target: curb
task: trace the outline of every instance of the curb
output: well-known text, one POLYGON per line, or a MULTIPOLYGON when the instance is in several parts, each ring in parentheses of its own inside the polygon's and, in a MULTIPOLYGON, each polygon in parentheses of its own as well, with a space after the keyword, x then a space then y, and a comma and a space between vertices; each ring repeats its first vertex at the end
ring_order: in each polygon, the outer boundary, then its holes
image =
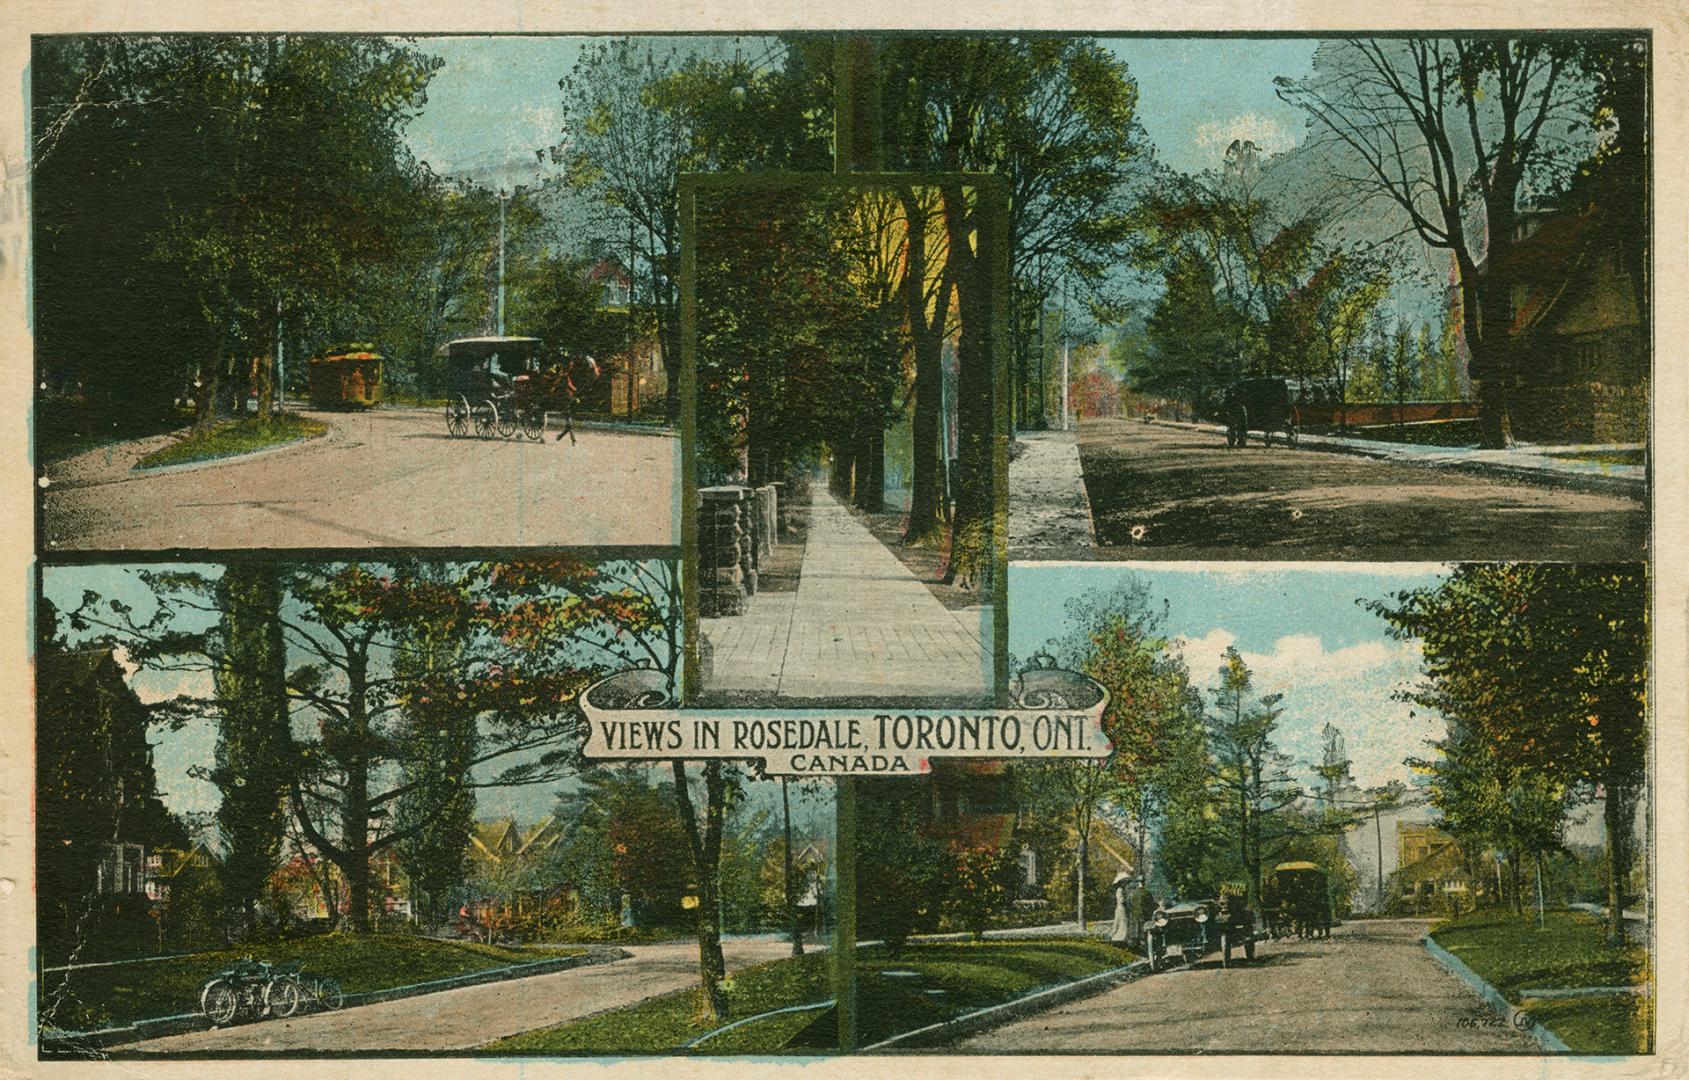
POLYGON ((325 432, 247 452, 230 454, 194 461, 147 467, 131 467, 132 476, 123 479, 134 479, 167 474, 193 471, 246 461, 272 454, 294 449, 313 443, 331 441, 335 436, 333 425, 325 424, 325 432))
MULTIPOLYGON (((1306 435, 1299 438, 1300 447, 1323 452, 1345 454, 1415 467, 1455 471, 1476 475, 1493 476, 1546 486, 1641 499, 1647 498, 1648 482, 1646 477, 1636 478, 1614 475, 1594 466, 1589 470, 1548 468, 1524 463, 1458 459, 1440 460, 1434 455, 1420 456, 1381 445, 1377 448, 1329 441, 1324 436, 1306 435)), ((1165 426, 1223 433, 1222 427, 1194 422, 1157 420, 1153 426, 1165 426)))
MULTIPOLYGON (((442 979, 373 991, 345 995, 344 1009, 470 986, 554 973, 579 967, 610 963, 632 956, 624 950, 616 948, 591 951, 574 956, 490 969, 442 979)), ((205 1017, 198 1012, 140 1020, 126 1026, 95 1031, 43 1034, 38 1039, 42 1055, 77 1056, 77 1051, 99 1049, 211 1028, 205 1017)))
POLYGON ((1553 1031, 1531 1018, 1527 1012, 1509 1002, 1500 992, 1427 934, 1422 940, 1430 955, 1454 975, 1478 993, 1483 1000, 1508 1020, 1517 1029, 1529 1033, 1546 1053, 1573 1054, 1571 1048, 1553 1031))
POLYGON ((965 1037, 1038 1012, 1098 994, 1149 974, 1148 960, 1139 960, 1130 964, 1050 988, 1033 992, 1008 1002, 979 1009, 943 1022, 904 1033, 860 1049, 858 1053, 867 1054, 895 1050, 938 1047, 965 1037))

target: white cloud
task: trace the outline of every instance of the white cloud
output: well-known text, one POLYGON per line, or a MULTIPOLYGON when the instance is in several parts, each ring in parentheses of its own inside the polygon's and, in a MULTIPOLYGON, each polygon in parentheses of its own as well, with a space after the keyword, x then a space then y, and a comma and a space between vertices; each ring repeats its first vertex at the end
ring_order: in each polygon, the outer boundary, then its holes
MULTIPOLYGON (((1364 787, 1392 779, 1409 780, 1405 758, 1426 754, 1426 740, 1438 737, 1443 731, 1443 721, 1394 696, 1418 680, 1421 651, 1416 641, 1399 642, 1383 639, 1330 649, 1317 634, 1292 634, 1278 638, 1270 651, 1242 650, 1240 654, 1253 673, 1256 694, 1283 694, 1283 711, 1277 740, 1282 751, 1308 766, 1319 762, 1324 750, 1323 728, 1329 723, 1343 733, 1354 777, 1364 787)), ((1236 635, 1218 627, 1199 638, 1178 639, 1194 684, 1207 694, 1227 647, 1236 644, 1236 635)))
POLYGON ((1235 140, 1251 140, 1267 155, 1278 154, 1296 146, 1296 136, 1277 119, 1249 111, 1222 121, 1204 121, 1198 124, 1192 139, 1196 146, 1204 150, 1223 150, 1235 140))

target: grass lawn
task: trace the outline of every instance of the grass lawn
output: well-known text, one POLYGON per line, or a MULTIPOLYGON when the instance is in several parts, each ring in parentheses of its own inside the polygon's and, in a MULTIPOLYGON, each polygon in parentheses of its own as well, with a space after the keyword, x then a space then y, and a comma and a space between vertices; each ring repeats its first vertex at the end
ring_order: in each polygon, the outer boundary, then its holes
POLYGON ((1611 466, 1642 466, 1646 464, 1646 451, 1640 448, 1604 451, 1593 451, 1586 453, 1571 452, 1549 455, 1555 458, 1611 466))
POLYGON ((310 972, 335 978, 348 995, 483 971, 504 966, 578 954, 585 951, 552 949, 531 951, 469 942, 450 942, 405 934, 353 935, 333 934, 270 945, 200 953, 182 957, 49 973, 44 976, 39 1009, 42 1024, 64 1030, 84 1030, 197 1011, 199 990, 209 977, 247 954, 258 960, 299 965, 310 972))
POLYGON ((258 418, 247 418, 220 424, 203 431, 195 432, 142 458, 134 467, 139 469, 224 458, 319 436, 327 431, 325 424, 290 413, 281 413, 266 422, 258 418))
POLYGON ((1524 999, 1519 992, 1530 989, 1629 986, 1647 983, 1646 950, 1636 946, 1614 947, 1606 945, 1604 924, 1581 912, 1559 911, 1547 913, 1545 929, 1538 930, 1534 916, 1484 912, 1446 921, 1433 930, 1434 939, 1502 993, 1560 1036, 1575 1053, 1616 1054, 1647 1052, 1651 1043, 1647 998, 1632 995, 1585 998, 1524 999))
MULTIPOLYGON (((1123 965, 1135 957, 1105 943, 1088 940, 1052 939, 1032 941, 914 943, 895 959, 879 946, 858 951, 858 1012, 863 1046, 986 1006, 1123 965)), ((697 990, 687 989, 559 1026, 498 1040, 480 1049, 496 1053, 578 1053, 609 1054, 672 1053, 715 1026, 697 1021, 697 990)), ((743 1018, 789 1006, 827 1001, 832 995, 826 952, 754 966, 735 973, 726 985, 731 1017, 743 1018)), ((830 1008, 760 1019, 709 1039, 696 1052, 714 1054, 824 1053, 836 1047, 836 1021, 830 1008)))

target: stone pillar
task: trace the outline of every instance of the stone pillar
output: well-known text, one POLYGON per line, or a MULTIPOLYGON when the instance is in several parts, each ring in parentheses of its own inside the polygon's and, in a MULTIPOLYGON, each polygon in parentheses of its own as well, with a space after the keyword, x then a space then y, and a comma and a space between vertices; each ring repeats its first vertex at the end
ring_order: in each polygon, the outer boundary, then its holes
POLYGON ((755 541, 756 564, 759 569, 762 561, 770 558, 776 542, 777 524, 777 496, 773 485, 765 485, 756 489, 752 494, 753 518, 753 533, 755 541))
POLYGON ((747 542, 744 511, 745 489, 730 485, 699 489, 699 582, 700 612, 703 617, 718 617, 742 614, 746 608, 747 598, 754 590, 754 577, 748 587, 745 576, 752 544, 747 542))
POLYGON ((774 505, 773 512, 773 531, 772 542, 777 545, 781 537, 787 534, 789 530, 787 499, 787 483, 780 481, 775 481, 766 486, 771 490, 774 505))

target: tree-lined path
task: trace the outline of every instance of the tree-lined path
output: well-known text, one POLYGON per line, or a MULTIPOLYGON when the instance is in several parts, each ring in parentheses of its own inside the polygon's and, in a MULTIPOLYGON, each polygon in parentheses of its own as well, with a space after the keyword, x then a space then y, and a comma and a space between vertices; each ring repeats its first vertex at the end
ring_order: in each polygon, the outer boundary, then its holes
POLYGON ((1537 1054, 1541 1047, 1528 1033, 1516 1030, 1430 956, 1421 942, 1429 923, 1414 919, 1346 923, 1327 940, 1267 942, 1255 962, 1223 969, 1213 957, 1198 965, 1142 978, 1110 991, 997 1028, 956 1045, 955 1052, 987 1054, 1117 1052, 1174 1053, 1441 1053, 1537 1054))
POLYGON ((877 700, 941 699, 957 703, 990 697, 989 608, 947 609, 902 563, 820 485, 814 486, 808 538, 795 593, 761 593, 752 598, 745 615, 702 620, 713 655, 704 690, 709 694, 771 696, 795 700, 871 697, 877 700))
POLYGON ((130 466, 168 436, 85 453, 49 470, 42 529, 48 550, 283 547, 610 545, 670 545, 676 541, 673 512, 676 441, 665 436, 582 429, 575 445, 549 431, 543 441, 448 436, 440 410, 389 410, 360 413, 304 413, 332 428, 328 436, 239 460, 150 474, 135 473, 130 466))

